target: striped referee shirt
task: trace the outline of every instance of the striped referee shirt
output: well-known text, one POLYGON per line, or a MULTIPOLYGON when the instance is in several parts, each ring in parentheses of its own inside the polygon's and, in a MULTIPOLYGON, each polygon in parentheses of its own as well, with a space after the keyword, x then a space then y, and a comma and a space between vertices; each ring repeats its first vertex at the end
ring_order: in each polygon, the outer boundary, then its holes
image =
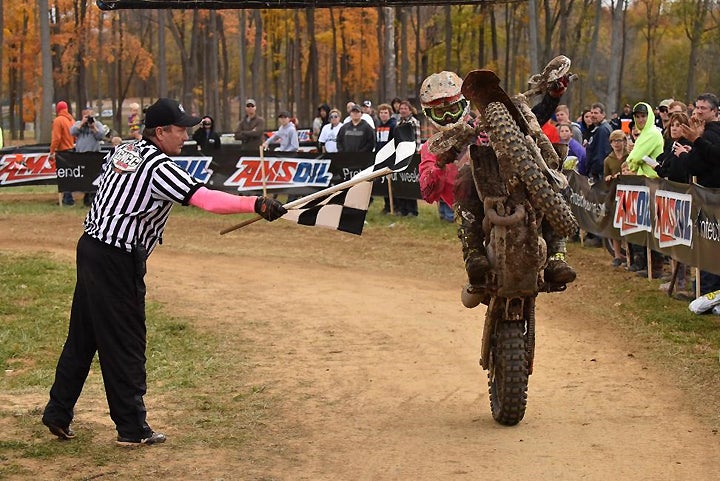
POLYGON ((106 156, 103 173, 95 200, 84 222, 85 232, 99 241, 131 252, 134 245, 143 245, 149 255, 161 239, 173 203, 188 205, 190 198, 202 184, 179 166, 153 143, 144 138, 142 140, 118 146, 106 156))

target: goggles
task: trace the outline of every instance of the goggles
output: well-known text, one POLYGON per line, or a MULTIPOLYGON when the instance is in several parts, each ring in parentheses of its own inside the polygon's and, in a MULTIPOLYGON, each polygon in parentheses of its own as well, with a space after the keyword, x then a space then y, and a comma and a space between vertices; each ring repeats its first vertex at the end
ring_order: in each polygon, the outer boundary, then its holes
POLYGON ((424 111, 427 117, 428 117, 438 124, 443 125, 454 123, 461 119, 468 104, 467 100, 463 98, 456 102, 445 106, 429 107, 425 108, 424 111))

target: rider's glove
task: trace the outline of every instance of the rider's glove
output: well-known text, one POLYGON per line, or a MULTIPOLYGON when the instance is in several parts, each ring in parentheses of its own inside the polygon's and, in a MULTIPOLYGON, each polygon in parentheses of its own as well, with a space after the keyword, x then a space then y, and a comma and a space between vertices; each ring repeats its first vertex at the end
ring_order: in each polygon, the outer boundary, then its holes
POLYGON ((569 75, 565 75, 558 79, 551 84, 548 92, 550 96, 558 100, 565 92, 569 83, 569 75))
POLYGON ((454 147, 446 151, 438 154, 437 154, 435 163, 440 169, 444 169, 447 164, 452 163, 456 160, 459 153, 459 151, 454 147))
POLYGON ((254 209, 257 214, 269 221, 273 221, 283 216, 288 210, 278 201, 270 197, 266 197, 258 196, 255 202, 254 209))

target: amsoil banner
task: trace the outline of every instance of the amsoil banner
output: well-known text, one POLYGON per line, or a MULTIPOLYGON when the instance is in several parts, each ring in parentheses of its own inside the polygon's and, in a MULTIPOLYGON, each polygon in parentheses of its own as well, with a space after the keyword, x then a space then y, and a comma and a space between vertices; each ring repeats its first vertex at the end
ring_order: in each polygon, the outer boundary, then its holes
POLYGON ((573 213, 578 219, 581 229, 605 237, 624 239, 633 244, 648 246, 682 262, 720 275, 720 189, 707 189, 695 184, 681 184, 660 179, 650 179, 639 176, 622 176, 608 184, 600 182, 590 186, 586 177, 571 171, 566 172, 570 185, 569 199, 573 213))
MULTIPOLYGON (((358 172, 373 163, 374 153, 347 153, 327 154, 267 152, 261 165, 259 154, 249 154, 232 145, 224 146, 211 157, 202 155, 194 145, 183 150, 182 154, 172 159, 199 180, 216 189, 243 195, 254 195, 263 191, 263 184, 268 192, 305 195, 349 179, 358 172)), ((24 153, 20 151, 3 154, 0 158, 0 187, 40 184, 58 184, 58 191, 72 191, 95 192, 105 152, 79 153, 68 151, 56 153, 55 162, 51 161, 47 153, 24 153)), ((392 173, 392 190, 395 197, 420 199, 418 179, 419 155, 416 155, 408 169, 400 173, 392 173)), ((380 178, 373 184, 373 195, 387 195, 387 178, 380 178)))

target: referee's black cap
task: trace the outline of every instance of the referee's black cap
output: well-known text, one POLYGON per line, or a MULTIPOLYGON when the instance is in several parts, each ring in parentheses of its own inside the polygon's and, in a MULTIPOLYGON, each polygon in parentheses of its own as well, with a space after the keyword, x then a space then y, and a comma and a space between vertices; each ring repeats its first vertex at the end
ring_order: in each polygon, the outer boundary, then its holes
POLYGON ((145 128, 150 128, 161 127, 171 125, 175 125, 185 127, 191 127, 200 123, 201 119, 197 117, 188 114, 180 103, 175 100, 167 98, 160 98, 148 108, 145 114, 145 128))

